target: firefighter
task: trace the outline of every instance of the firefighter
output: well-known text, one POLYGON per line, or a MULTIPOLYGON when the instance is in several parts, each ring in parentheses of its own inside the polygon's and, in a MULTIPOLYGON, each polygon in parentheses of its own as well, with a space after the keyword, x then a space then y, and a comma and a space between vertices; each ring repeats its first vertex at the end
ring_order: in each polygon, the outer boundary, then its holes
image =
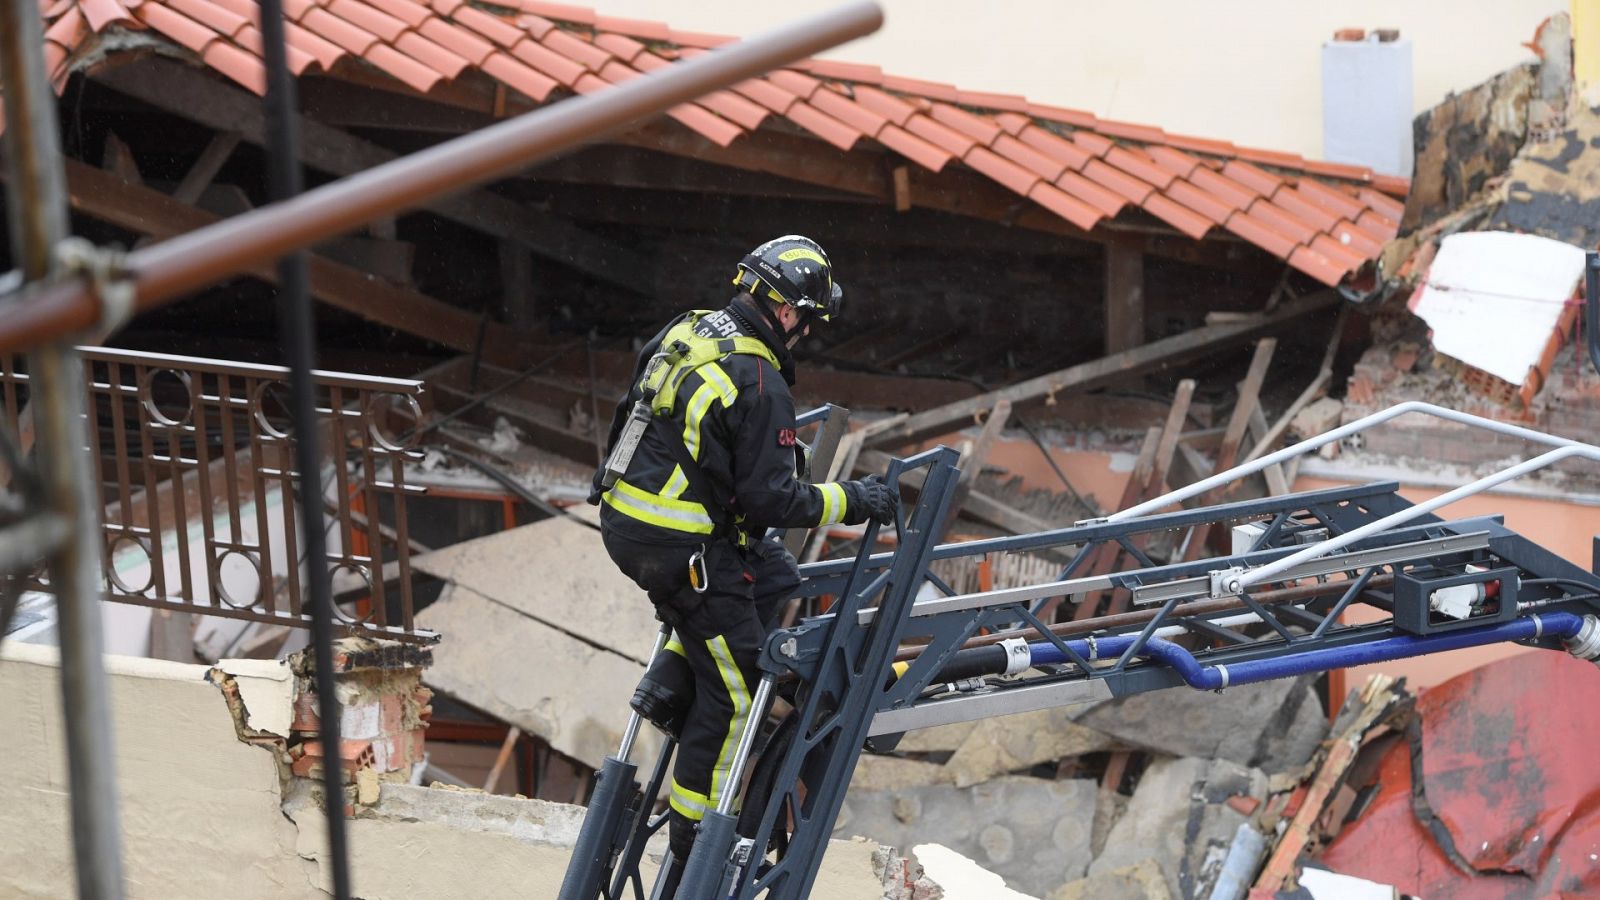
POLYGON ((793 556, 763 535, 768 529, 893 521, 899 498, 878 478, 810 485, 796 478, 797 449, 791 349, 816 321, 829 322, 840 314, 843 297, 823 248, 809 238, 793 235, 771 240, 752 251, 735 267, 735 295, 721 311, 691 311, 669 322, 640 352, 631 388, 619 402, 609 431, 609 461, 596 474, 589 501, 601 505, 602 539, 613 561, 648 594, 658 617, 675 632, 640 683, 631 704, 641 715, 679 738, 671 784, 669 831, 674 862, 687 860, 697 824, 727 790, 730 765, 760 676, 756 661, 780 600, 800 582, 793 556))

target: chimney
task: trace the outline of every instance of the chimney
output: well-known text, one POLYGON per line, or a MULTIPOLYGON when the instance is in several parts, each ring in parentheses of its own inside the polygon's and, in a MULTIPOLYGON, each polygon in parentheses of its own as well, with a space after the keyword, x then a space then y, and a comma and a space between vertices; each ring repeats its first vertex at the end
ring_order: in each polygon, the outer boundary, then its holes
POLYGON ((1368 32, 1361 29, 1340 29, 1322 48, 1323 130, 1323 156, 1327 161, 1369 166, 1377 173, 1410 177, 1413 162, 1412 133, 1413 90, 1411 41, 1401 39, 1397 30, 1379 29, 1368 32))

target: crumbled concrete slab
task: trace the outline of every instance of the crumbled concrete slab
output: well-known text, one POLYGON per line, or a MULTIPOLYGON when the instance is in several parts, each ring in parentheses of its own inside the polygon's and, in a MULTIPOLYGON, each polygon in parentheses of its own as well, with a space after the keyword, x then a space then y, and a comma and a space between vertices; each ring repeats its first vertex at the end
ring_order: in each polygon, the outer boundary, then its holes
POLYGON ((1075 723, 1064 709, 1049 709, 979 721, 945 765, 957 787, 966 787, 983 782, 1002 774, 1017 772, 1041 763, 1119 747, 1117 741, 1103 732, 1075 723))
POLYGON ((984 868, 971 859, 942 845, 930 843, 918 845, 912 850, 929 877, 939 885, 946 900, 1037 900, 1031 896, 1011 889, 1004 878, 984 868))
POLYGON ((953 777, 947 767, 934 763, 896 757, 863 754, 859 759, 850 784, 850 791, 891 791, 920 786, 950 783, 953 777))
POLYGON ((1210 857, 1219 862, 1231 844, 1238 826, 1250 820, 1227 803, 1229 797, 1246 797, 1265 800, 1269 781, 1263 772, 1220 759, 1185 758, 1157 760, 1146 769, 1127 809, 1110 831, 1102 852, 1089 867, 1089 875, 1100 875, 1152 860, 1162 868, 1172 897, 1208 897, 1210 885, 1202 877, 1203 870, 1214 876, 1216 866, 1206 866, 1210 857))
POLYGON ((1010 887, 1039 896, 1059 884, 1081 878, 1090 859, 1090 834, 1099 787, 1090 780, 1051 781, 1022 777, 1002 777, 970 788, 942 785, 920 786, 888 791, 850 791, 835 824, 835 836, 861 835, 891 846, 904 847, 934 842, 968 857, 1004 878, 1010 887))
MULTIPOLYGON (((586 643, 458 584, 417 616, 417 625, 449 636, 434 651, 434 664, 426 676, 427 683, 548 741, 556 750, 598 769, 607 755, 615 752, 628 719, 630 693, 643 673, 643 665, 629 657, 586 643)), ((660 747, 660 734, 654 728, 642 728, 635 751, 637 759, 651 759, 660 747)))
POLYGON ((244 726, 255 731, 286 738, 291 734, 295 693, 295 676, 286 662, 280 660, 224 659, 217 663, 216 668, 232 677, 238 688, 246 713, 244 726))
POLYGON ((1161 867, 1152 860, 1144 860, 1132 866, 1103 872, 1063 886, 1050 893, 1045 900, 1174 900, 1161 867))
POLYGON ((1321 719, 1321 706, 1307 679, 1282 679, 1229 688, 1221 693, 1176 689, 1136 694, 1105 703, 1075 717, 1078 724, 1100 731, 1132 746, 1172 756, 1190 756, 1229 760, 1245 766, 1258 766, 1276 772, 1305 764, 1316 743, 1305 744, 1315 727, 1302 709, 1309 705, 1321 719), (1296 736, 1293 741, 1282 740, 1281 735, 1292 730, 1296 736))
POLYGON ((946 724, 907 732, 896 745, 896 751, 904 753, 954 753, 978 725, 978 721, 946 724))

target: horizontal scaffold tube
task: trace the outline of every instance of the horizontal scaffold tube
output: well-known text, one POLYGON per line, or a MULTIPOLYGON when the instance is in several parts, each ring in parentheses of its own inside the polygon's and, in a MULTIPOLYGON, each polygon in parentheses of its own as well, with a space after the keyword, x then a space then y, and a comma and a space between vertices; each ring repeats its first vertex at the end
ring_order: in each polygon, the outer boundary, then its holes
MULTIPOLYGON (((1166 639, 1151 637, 1139 654, 1163 664, 1177 672, 1189 686, 1203 690, 1219 690, 1229 686, 1266 681, 1337 668, 1344 668, 1497 643, 1522 641, 1544 637, 1573 639, 1591 616, 1557 612, 1527 615, 1514 621, 1423 636, 1399 635, 1361 644, 1312 648, 1279 656, 1230 664, 1204 665, 1189 651, 1166 639)), ((1003 675, 1009 659, 998 645, 960 651, 933 681, 948 682, 979 675, 1003 675)), ((1138 636, 1129 634, 1067 641, 1066 645, 1087 661, 1114 659, 1135 643, 1138 636)), ((1029 642, 1029 665, 1052 665, 1071 661, 1053 642, 1029 642)))

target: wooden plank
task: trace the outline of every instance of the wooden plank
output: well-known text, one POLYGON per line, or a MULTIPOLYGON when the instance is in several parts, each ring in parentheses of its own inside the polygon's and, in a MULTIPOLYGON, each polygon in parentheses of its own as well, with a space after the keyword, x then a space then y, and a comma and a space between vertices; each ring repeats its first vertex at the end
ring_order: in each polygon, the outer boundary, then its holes
POLYGON ((899 427, 877 437, 869 446, 890 446, 943 434, 1004 398, 1016 405, 1047 399, 1058 392, 1087 390, 1122 379, 1193 359, 1227 345, 1249 339, 1339 301, 1338 293, 1324 290, 1287 303, 1272 314, 1237 323, 1202 327, 1192 331, 1152 342, 1137 348, 1088 362, 914 415, 899 427))
POLYGON ((1343 328, 1348 310, 1346 306, 1340 310, 1317 375, 1276 421, 1259 436, 1259 440, 1242 462, 1248 463, 1268 453, 1280 439, 1295 415, 1308 404, 1322 395, 1332 378, 1332 365, 1342 338, 1343 328))
POLYGON ((222 131, 215 134, 172 193, 173 198, 185 204, 195 204, 240 143, 241 137, 236 131, 222 131))
POLYGON ((1183 379, 1179 383, 1161 433, 1161 437, 1154 455, 1146 491, 1150 494, 1156 494, 1166 489, 1167 476, 1171 467, 1173 456, 1187 418, 1196 384, 1193 379, 1183 379))
POLYGON ((1105 278, 1104 282, 1105 352, 1109 355, 1129 350, 1144 343, 1145 327, 1144 238, 1138 235, 1116 235, 1106 243, 1104 257, 1105 278))
POLYGON ((499 781, 510 759, 517 742, 522 735, 521 729, 513 725, 508 728, 499 751, 483 786, 483 792, 490 794, 495 793, 499 781))
MULTIPOLYGON (((395 286, 312 253, 308 257, 310 291, 316 299, 327 304, 459 350, 470 351, 478 344, 479 316, 414 291, 395 286)), ((111 174, 71 159, 64 159, 72 208, 102 221, 159 239, 204 227, 219 220, 215 215, 180 202, 159 191, 129 184, 111 174)), ((517 335, 502 327, 492 327, 484 334, 484 356, 514 364, 523 357, 517 335)), ((251 269, 251 275, 276 284, 276 267, 269 262, 251 269)))
MULTIPOLYGON (((637 292, 636 272, 649 270, 642 258, 563 220, 537 213, 491 191, 479 190, 438 198, 422 206, 440 216, 497 237, 517 242, 541 255, 577 269, 594 278, 637 292)), ((170 113, 221 131, 233 131, 254 145, 264 145, 265 131, 258 98, 198 70, 152 56, 121 66, 100 70, 93 76, 99 83, 170 113)), ((298 118, 303 162, 312 167, 338 176, 351 175, 396 159, 398 154, 302 115, 298 118)))
MULTIPOLYGON (((1253 437, 1257 439, 1259 447, 1269 447, 1276 441, 1269 433, 1269 427, 1258 404, 1250 413, 1250 429, 1253 437)), ((1270 494, 1276 496, 1289 493, 1289 486, 1281 465, 1274 464, 1263 469, 1270 494)))
MULTIPOLYGON (((1022 535, 1052 530, 1055 525, 1015 509, 1004 503, 979 491, 971 491, 965 509, 971 517, 1011 534, 1022 535)), ((862 450, 857 461, 855 471, 862 474, 885 471, 892 457, 882 451, 862 450)), ((902 475, 902 485, 919 491, 924 481, 923 470, 916 470, 902 475)), ((1055 551, 1038 551, 1043 555, 1061 559, 1063 555, 1055 551)))
POLYGON ((1011 411, 1011 402, 1001 399, 989 415, 978 437, 962 455, 959 464, 961 471, 942 530, 943 534, 948 534, 962 511, 992 447, 1004 428, 1011 411))
POLYGON ((144 183, 136 161, 129 147, 113 132, 108 132, 105 137, 103 151, 102 168, 124 181, 137 185, 144 183))
MULTIPOLYGON (((1275 351, 1276 338, 1263 338, 1258 343, 1246 376, 1238 387, 1238 396, 1218 450, 1214 472, 1225 471, 1235 464, 1239 449, 1251 419, 1251 413, 1259 406, 1259 393, 1275 351)), ((1193 561, 1205 553, 1213 530, 1213 523, 1203 523, 1194 528, 1189 536, 1182 555, 1183 561, 1193 561)), ((1207 492, 1199 499, 1198 505, 1204 506, 1217 502, 1225 492, 1221 487, 1207 492)))

